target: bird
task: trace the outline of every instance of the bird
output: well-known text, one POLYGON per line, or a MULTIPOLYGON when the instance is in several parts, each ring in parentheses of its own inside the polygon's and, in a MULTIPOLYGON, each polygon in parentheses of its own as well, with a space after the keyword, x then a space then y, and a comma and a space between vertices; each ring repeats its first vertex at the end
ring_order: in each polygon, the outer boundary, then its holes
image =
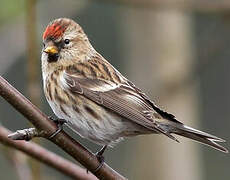
POLYGON ((182 136, 191 139, 209 146, 225 153, 229 151, 225 148, 217 143, 225 142, 225 140, 210 134, 195 129, 188 126, 177 120, 175 116, 158 107, 144 92, 125 77, 115 68, 100 54, 95 50, 81 26, 73 20, 68 18, 59 18, 50 22, 45 29, 43 36, 43 46, 41 59, 43 84, 44 93, 49 105, 56 116, 60 119, 64 119, 65 124, 71 129, 82 137, 87 139, 103 147, 97 154, 98 159, 102 161, 103 153, 107 147, 112 147, 125 138, 139 135, 150 134, 162 134, 175 141, 179 142, 174 134, 182 136))

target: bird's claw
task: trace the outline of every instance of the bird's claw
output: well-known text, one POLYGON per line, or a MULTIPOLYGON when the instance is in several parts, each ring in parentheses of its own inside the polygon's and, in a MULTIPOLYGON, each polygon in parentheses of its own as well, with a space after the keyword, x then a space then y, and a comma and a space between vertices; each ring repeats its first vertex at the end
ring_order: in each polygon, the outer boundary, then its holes
POLYGON ((96 157, 100 164, 99 165, 94 171, 95 172, 97 172, 103 165, 105 161, 103 160, 105 160, 104 156, 97 153, 96 156, 96 157))
POLYGON ((53 116, 49 116, 50 121, 51 120, 56 124, 57 124, 58 127, 57 130, 48 138, 51 139, 57 135, 57 134, 63 130, 63 123, 64 125, 67 121, 64 119, 54 118, 53 116))
MULTIPOLYGON (((104 152, 107 147, 106 145, 102 147, 102 149, 98 151, 95 155, 97 159, 100 164, 99 165, 93 172, 95 173, 100 170, 100 169, 103 165, 105 161, 104 162, 105 159, 103 155, 104 152)), ((87 170, 87 174, 89 170, 87 168, 86 172, 87 170)))

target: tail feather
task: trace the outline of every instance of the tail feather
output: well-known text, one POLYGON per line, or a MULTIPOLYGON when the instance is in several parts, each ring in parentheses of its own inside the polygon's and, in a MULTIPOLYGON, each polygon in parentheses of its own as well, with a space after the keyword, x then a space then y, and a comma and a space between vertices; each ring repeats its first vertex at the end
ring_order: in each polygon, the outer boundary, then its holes
POLYGON ((225 140, 210 134, 200 131, 190 127, 186 126, 182 124, 176 123, 172 122, 174 123, 170 123, 170 125, 167 125, 167 129, 170 130, 170 133, 173 133, 196 141, 209 146, 225 153, 228 153, 228 150, 224 147, 218 144, 217 142, 225 142, 225 140))

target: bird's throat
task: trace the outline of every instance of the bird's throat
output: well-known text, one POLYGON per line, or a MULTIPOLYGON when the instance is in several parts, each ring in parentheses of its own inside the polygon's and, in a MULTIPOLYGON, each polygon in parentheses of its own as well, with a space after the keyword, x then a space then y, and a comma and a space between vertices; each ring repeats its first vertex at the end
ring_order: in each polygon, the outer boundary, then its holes
POLYGON ((57 62, 59 57, 59 55, 57 54, 49 54, 48 57, 47 61, 50 63, 55 62, 57 62))

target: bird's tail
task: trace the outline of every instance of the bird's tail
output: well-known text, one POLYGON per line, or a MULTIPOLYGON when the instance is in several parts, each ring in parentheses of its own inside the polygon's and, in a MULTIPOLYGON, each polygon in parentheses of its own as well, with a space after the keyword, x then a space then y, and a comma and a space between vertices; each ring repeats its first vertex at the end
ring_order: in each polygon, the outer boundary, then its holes
POLYGON ((162 129, 168 128, 166 129, 171 133, 169 134, 173 133, 196 141, 209 146, 225 153, 228 153, 228 150, 224 147, 218 144, 217 142, 224 142, 226 141, 222 139, 212 135, 195 129, 184 125, 184 124, 181 123, 171 122, 169 126, 169 124, 165 126, 165 124, 163 124, 159 125, 163 128, 162 129))

